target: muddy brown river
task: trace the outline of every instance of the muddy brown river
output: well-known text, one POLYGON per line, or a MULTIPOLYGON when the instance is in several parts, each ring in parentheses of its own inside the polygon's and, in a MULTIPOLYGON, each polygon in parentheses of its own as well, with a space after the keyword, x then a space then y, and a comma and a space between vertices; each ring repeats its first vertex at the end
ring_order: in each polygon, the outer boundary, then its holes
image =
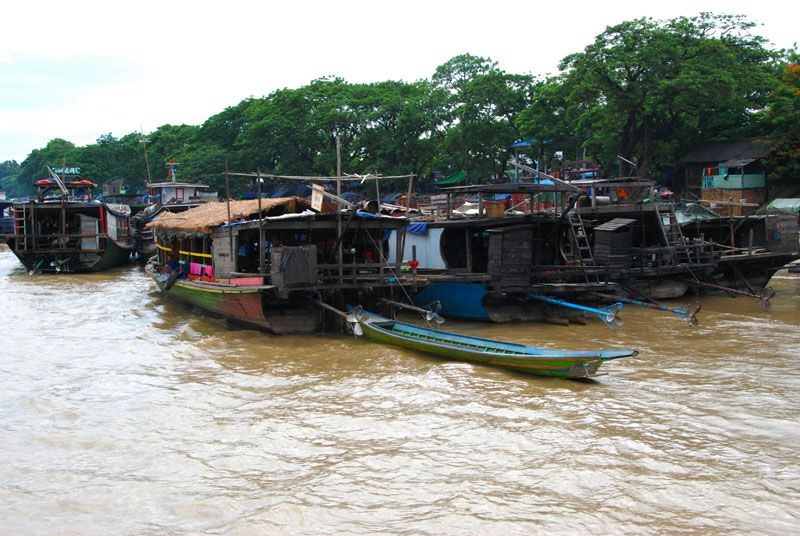
POLYGON ((494 325, 447 320, 444 329, 554 349, 637 348, 638 357, 605 363, 603 376, 592 382, 539 378, 479 365, 443 360, 342 335, 279 337, 236 328, 163 301, 142 269, 134 265, 99 274, 30 276, 5 245, 0 247, 0 534, 72 535, 429 534, 798 534, 800 528, 800 276, 779 272, 771 283, 776 292, 770 311, 751 298, 703 297, 699 326, 693 329, 672 314, 626 305, 621 315, 627 321, 614 333, 598 321, 570 327, 536 324, 494 325))

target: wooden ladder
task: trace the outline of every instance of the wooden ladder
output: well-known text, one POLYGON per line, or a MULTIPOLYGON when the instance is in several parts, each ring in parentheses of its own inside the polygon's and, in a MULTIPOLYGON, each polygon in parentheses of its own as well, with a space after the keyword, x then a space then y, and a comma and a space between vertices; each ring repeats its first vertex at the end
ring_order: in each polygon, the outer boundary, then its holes
POLYGON ((16 235, 16 229, 21 229, 21 244, 20 240, 16 240, 15 246, 17 249, 28 250, 28 227, 27 222, 28 218, 27 209, 27 203, 14 204, 14 231, 16 235), (20 211, 20 206, 21 208, 21 214, 20 211))
POLYGON ((592 250, 583 220, 578 212, 573 210, 569 212, 568 217, 573 243, 575 247, 576 260, 579 260, 584 269, 583 273, 587 283, 599 283, 599 278, 594 271, 591 276, 585 269, 588 265, 594 267, 595 263, 593 257, 592 250))
POLYGON ((677 221, 677 217, 674 208, 674 204, 667 204, 668 210, 660 209, 658 204, 653 204, 658 221, 662 236, 667 246, 676 248, 673 257, 675 263, 682 262, 692 263, 688 249, 685 247, 686 241, 680 226, 677 221), (668 224, 664 224, 666 218, 668 224))

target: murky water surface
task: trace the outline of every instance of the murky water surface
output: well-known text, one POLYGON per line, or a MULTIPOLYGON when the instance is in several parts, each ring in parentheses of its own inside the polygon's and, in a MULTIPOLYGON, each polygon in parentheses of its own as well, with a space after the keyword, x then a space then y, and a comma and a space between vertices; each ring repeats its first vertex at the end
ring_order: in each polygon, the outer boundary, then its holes
POLYGON ((639 348, 639 357, 606 363, 603 377, 591 383, 539 378, 471 364, 451 362, 343 336, 279 337, 238 329, 164 302, 139 267, 132 266, 97 275, 29 275, 5 246, 0 246, 0 534, 669 534, 797 534, 800 525, 800 277, 780 272, 771 282, 777 293, 768 312, 749 298, 704 297, 699 328, 692 329, 671 314, 625 306, 625 324, 615 334, 598 322, 582 326, 445 324, 446 329, 552 348, 639 348))

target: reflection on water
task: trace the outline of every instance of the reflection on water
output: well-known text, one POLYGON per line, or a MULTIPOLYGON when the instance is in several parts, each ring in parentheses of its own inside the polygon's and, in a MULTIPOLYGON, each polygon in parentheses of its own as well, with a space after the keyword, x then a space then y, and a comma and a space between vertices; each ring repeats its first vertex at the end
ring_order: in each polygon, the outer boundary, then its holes
POLYGON ((781 273, 771 282, 777 293, 768 312, 748 298, 704 297, 699 327, 693 329, 669 313, 625 306, 625 325, 614 334, 599 322, 567 327, 534 324, 494 325, 447 321, 446 329, 552 348, 638 348, 639 357, 606 363, 603 377, 591 383, 539 378, 488 367, 442 360, 345 336, 276 337, 235 328, 163 301, 139 267, 131 266, 100 274, 29 276, 6 247, 0 245, 0 301, 4 328, 0 353, 0 534, 501 534, 672 533, 789 534, 800 529, 800 443, 797 357, 800 353, 800 277, 781 273))

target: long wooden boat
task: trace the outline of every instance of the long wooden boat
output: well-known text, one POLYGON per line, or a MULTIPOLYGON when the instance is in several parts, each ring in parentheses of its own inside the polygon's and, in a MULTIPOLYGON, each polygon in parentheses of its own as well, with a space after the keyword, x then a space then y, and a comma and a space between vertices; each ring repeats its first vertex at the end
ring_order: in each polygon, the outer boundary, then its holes
POLYGON ((37 198, 13 202, 13 233, 5 236, 8 245, 23 264, 32 272, 89 272, 103 270, 128 263, 131 249, 129 220, 130 208, 126 205, 104 203, 94 199, 93 192, 97 185, 87 180, 76 178, 69 180, 61 179, 54 175, 53 179, 43 179, 36 183, 38 194, 37 198))
POLYGON ((146 225, 156 233, 157 253, 146 263, 145 270, 154 280, 165 297, 210 315, 224 318, 234 323, 278 334, 314 333, 342 327, 339 319, 326 315, 313 303, 321 297, 336 304, 358 299, 369 304, 375 299, 391 295, 391 288, 413 285, 413 278, 400 272, 400 265, 390 266, 381 261, 390 245, 382 240, 388 231, 398 231, 407 225, 405 218, 348 213, 344 223, 340 214, 315 212, 307 200, 291 197, 223 202, 210 202, 180 213, 167 213, 146 225), (346 244, 343 262, 339 262, 337 243, 346 244))
POLYGON ((374 341, 391 344, 442 357, 482 363, 531 374, 567 378, 587 378, 597 375, 598 369, 605 361, 639 355, 637 350, 605 350, 577 352, 529 347, 519 344, 475 337, 421 327, 386 318, 357 308, 351 316, 367 337, 374 341))

